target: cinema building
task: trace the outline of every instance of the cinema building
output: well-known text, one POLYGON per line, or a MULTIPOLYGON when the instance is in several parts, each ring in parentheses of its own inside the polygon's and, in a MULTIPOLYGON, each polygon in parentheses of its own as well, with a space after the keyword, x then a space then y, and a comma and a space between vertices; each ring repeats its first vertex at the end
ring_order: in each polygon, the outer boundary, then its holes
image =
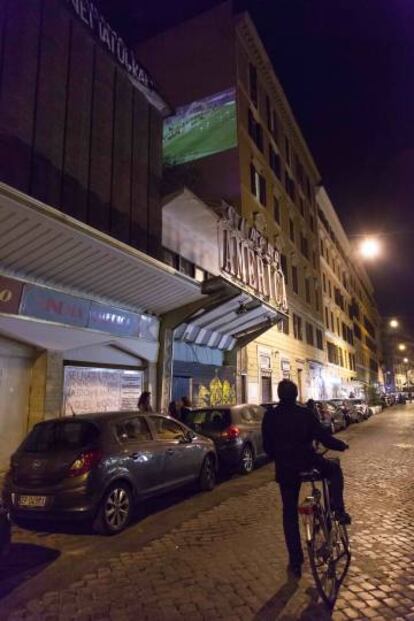
POLYGON ((265 243, 260 239, 234 243, 224 231, 226 259, 222 270, 218 256, 218 230, 225 222, 226 210, 210 219, 216 262, 196 271, 183 252, 180 260, 171 259, 178 238, 170 226, 170 256, 163 247, 161 185, 163 118, 171 112, 137 58, 89 1, 58 0, 0 0, 2 66, 0 81, 0 470, 6 466, 11 453, 34 423, 45 418, 87 412, 135 408, 142 389, 151 390, 155 408, 166 407, 171 397, 174 354, 181 364, 180 374, 190 353, 205 363, 198 375, 223 378, 235 350, 281 319, 285 306, 277 252, 257 249, 265 243))
MULTIPOLYGON (((190 208, 186 191, 190 191, 211 210, 224 202, 232 207, 245 224, 245 230, 253 230, 277 251, 285 281, 288 313, 282 320, 239 349, 237 356, 237 400, 247 402, 265 402, 275 398, 277 384, 284 376, 298 382, 301 399, 325 396, 324 369, 326 350, 323 321, 317 210, 315 192, 320 176, 251 19, 247 14, 234 15, 231 2, 226 2, 139 45, 136 52, 156 79, 176 113, 164 122, 164 160, 165 164, 163 209, 182 214, 190 208)), ((248 280, 248 275, 237 262, 228 261, 225 256, 221 268, 231 273, 234 279, 248 280)), ((188 226, 173 249, 180 254, 180 245, 192 245, 192 227, 188 226)), ((191 368, 180 365, 180 377, 191 379, 191 368)), ((261 293, 266 292, 265 277, 260 275, 258 280, 261 293)), ((170 251, 171 243, 163 245, 170 251)))

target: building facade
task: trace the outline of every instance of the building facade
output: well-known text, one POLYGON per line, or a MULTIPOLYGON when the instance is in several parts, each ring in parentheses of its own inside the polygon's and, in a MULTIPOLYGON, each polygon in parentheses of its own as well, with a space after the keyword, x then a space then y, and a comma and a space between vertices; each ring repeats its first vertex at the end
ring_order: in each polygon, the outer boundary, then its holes
MULTIPOLYGON (((231 1, 140 44, 138 52, 161 86, 168 99, 177 110, 179 122, 168 124, 166 186, 168 192, 177 184, 185 184, 207 203, 225 201, 236 209, 243 219, 277 247, 285 277, 289 311, 289 316, 238 352, 237 369, 238 400, 256 402, 272 401, 276 396, 276 387, 281 378, 290 377, 298 383, 301 398, 323 398, 323 369, 325 354, 315 188, 319 180, 319 174, 251 19, 247 14, 234 15, 231 1), (234 113, 232 130, 230 120, 222 122, 221 135, 233 134, 226 144, 217 144, 208 136, 209 151, 198 153, 192 143, 193 152, 182 157, 178 144, 197 122, 209 124, 208 115, 213 108, 218 116, 218 99, 227 96, 225 113, 229 119, 232 104, 234 113), (207 56, 202 49, 210 49, 207 56)), ((212 115, 211 123, 217 122, 212 115)))
POLYGON ((365 271, 358 260, 355 250, 350 243, 325 189, 321 187, 317 192, 320 257, 327 356, 326 382, 327 396, 331 398, 344 398, 352 395, 360 397, 366 396, 368 386, 380 384, 381 356, 380 338, 381 330, 379 316, 373 296, 373 288, 365 271))

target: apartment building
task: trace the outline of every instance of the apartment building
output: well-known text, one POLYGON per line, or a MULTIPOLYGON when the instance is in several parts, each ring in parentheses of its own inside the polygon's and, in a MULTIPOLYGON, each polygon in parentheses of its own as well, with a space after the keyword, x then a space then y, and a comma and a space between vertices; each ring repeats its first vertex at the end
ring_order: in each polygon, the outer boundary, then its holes
POLYGON ((372 285, 363 267, 358 260, 325 189, 321 187, 317 193, 320 258, 326 343, 327 363, 325 376, 327 396, 331 398, 336 397, 363 396, 368 386, 380 382, 380 319, 373 296, 372 285))
MULTIPOLYGON (((215 8, 158 35, 139 46, 138 53, 181 118, 194 118, 194 111, 202 110, 202 120, 207 126, 211 107, 218 113, 217 100, 225 92, 234 105, 234 137, 226 146, 214 145, 210 134, 204 144, 209 144, 210 152, 189 154, 180 159, 176 152, 168 162, 166 184, 170 192, 169 176, 190 188, 195 194, 208 203, 225 201, 236 209, 243 220, 278 249, 285 278, 289 311, 288 316, 237 353, 238 400, 257 402, 270 401, 276 397, 276 387, 281 378, 289 377, 298 383, 301 398, 321 398, 323 394, 323 367, 325 352, 319 246, 315 189, 320 176, 281 86, 249 14, 234 14, 231 1, 215 8)), ((180 126, 170 131, 172 141, 179 139, 180 126)), ((222 137, 231 131, 223 124, 219 131, 222 137)))

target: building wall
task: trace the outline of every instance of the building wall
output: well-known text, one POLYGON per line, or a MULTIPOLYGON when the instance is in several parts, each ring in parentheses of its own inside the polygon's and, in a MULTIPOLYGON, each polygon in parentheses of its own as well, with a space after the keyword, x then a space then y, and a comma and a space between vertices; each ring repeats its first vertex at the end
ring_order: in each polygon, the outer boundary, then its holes
POLYGON ((162 120, 158 112, 132 85, 125 72, 93 38, 65 3, 55 0, 0 0, 0 30, 2 57, 0 76, 0 180, 90 225, 155 256, 159 256, 161 236, 161 216, 159 196, 161 173, 161 134, 162 120))
POLYGON ((283 255, 289 308, 288 336, 276 326, 247 347, 247 380, 249 387, 248 400, 261 401, 263 397, 261 381, 260 352, 268 351, 271 359, 273 395, 276 399, 276 384, 282 377, 282 361, 290 363, 290 372, 284 372, 301 385, 301 399, 323 396, 316 390, 313 367, 318 370, 325 360, 324 350, 308 343, 306 337, 307 323, 311 328, 316 345, 316 330, 323 331, 315 193, 314 188, 319 179, 319 175, 265 51, 251 21, 245 14, 237 18, 236 35, 239 152, 241 172, 241 213, 250 223, 258 228, 278 247, 283 255), (264 191, 262 197, 252 186, 252 165, 262 179, 264 191), (270 149, 276 154, 277 166, 271 166, 270 149), (301 331, 294 331, 293 321, 301 320, 301 331), (252 71, 257 75, 257 89, 253 88, 252 71), (293 270, 297 275, 297 287, 293 285, 293 270))

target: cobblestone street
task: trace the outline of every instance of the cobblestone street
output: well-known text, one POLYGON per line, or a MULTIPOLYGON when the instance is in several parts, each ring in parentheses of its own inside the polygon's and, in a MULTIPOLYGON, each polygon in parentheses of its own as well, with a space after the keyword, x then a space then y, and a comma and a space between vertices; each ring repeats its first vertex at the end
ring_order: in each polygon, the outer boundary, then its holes
MULTIPOLYGON (((211 494, 188 497, 181 503, 168 509, 164 532, 145 542, 142 538, 148 518, 131 526, 127 534, 110 539, 72 534, 39 534, 17 529, 15 535, 15 552, 26 544, 58 550, 59 581, 53 579, 55 561, 50 560, 3 598, 1 618, 13 620, 65 621, 108 620, 212 620, 330 619, 324 607, 316 601, 308 568, 298 586, 286 579, 287 558, 284 549, 278 491, 272 479, 272 466, 268 465, 240 482, 226 482, 211 494)), ((335 621, 351 619, 380 621, 386 619, 414 621, 414 405, 389 409, 362 424, 353 426, 342 435, 352 447, 341 459, 345 473, 347 505, 353 517, 351 532, 353 558, 349 573, 340 593, 333 617, 335 621)))

